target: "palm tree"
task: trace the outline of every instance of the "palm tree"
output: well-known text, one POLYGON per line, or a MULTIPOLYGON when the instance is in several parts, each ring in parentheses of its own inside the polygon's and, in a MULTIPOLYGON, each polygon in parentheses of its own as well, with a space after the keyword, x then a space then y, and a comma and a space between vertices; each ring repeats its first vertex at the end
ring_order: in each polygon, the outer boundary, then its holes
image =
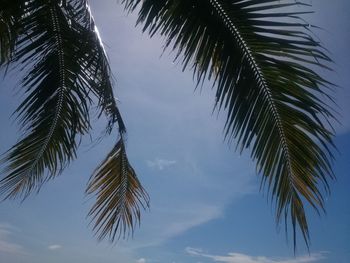
MULTIPOLYGON (((216 91, 214 109, 226 111, 225 138, 230 144, 234 138, 241 151, 247 147, 262 177, 262 186, 266 186, 276 204, 276 214, 277 222, 291 223, 295 248, 298 227, 307 245, 310 239, 304 204, 311 205, 317 212, 324 209, 323 194, 329 191, 328 180, 334 177, 331 165, 333 157, 332 127, 328 123, 333 118, 333 109, 323 101, 332 101, 328 91, 333 85, 319 75, 315 68, 327 68, 331 60, 323 47, 312 35, 311 26, 299 17, 307 12, 294 10, 296 6, 308 6, 304 3, 294 1, 258 0, 124 0, 122 2, 128 12, 138 12, 138 22, 150 35, 159 34, 166 37, 165 47, 174 49, 184 69, 191 68, 199 86, 205 79, 213 80, 216 91)), ((149 206, 149 200, 126 156, 125 137, 126 129, 114 98, 109 64, 88 4, 88 0, 0 0, 0 64, 4 73, 11 64, 27 72, 20 85, 26 96, 14 112, 22 131, 21 139, 8 150, 1 161, 3 177, 0 182, 0 193, 6 198, 24 198, 34 191, 38 191, 43 183, 59 175, 70 162, 75 159, 80 137, 90 132, 91 124, 92 105, 97 104, 99 116, 105 115, 108 121, 105 134, 117 134, 117 143, 90 178, 86 193, 97 198, 89 214, 95 223, 94 230, 100 239, 106 238, 114 240, 132 233, 140 218, 141 210, 149 206)))

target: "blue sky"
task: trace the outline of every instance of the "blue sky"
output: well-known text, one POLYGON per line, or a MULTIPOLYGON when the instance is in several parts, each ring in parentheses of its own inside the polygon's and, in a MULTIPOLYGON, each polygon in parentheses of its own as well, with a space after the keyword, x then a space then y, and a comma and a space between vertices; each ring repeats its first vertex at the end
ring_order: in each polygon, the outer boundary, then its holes
MULTIPOLYGON (((202 90, 195 91, 191 72, 181 73, 181 66, 172 62, 172 54, 166 52, 162 55, 162 40, 156 37, 151 39, 138 28, 134 28, 135 16, 126 15, 115 0, 93 1, 91 5, 116 78, 116 92, 128 130, 128 151, 130 160, 151 197, 151 210, 143 214, 141 228, 136 230, 134 238, 112 245, 107 242, 98 243, 91 232, 86 215, 93 200, 85 199, 84 192, 89 176, 114 143, 114 138, 108 138, 91 149, 88 137, 82 144, 78 159, 67 168, 63 175, 45 185, 39 194, 29 198, 23 203, 12 201, 0 203, 0 263, 59 263, 64 262, 89 263, 112 262, 135 263, 212 263, 305 263, 309 262, 326 263, 348 263, 350 258, 350 208, 348 204, 350 179, 348 175, 350 168, 350 90, 348 86, 350 70, 350 55, 348 49, 350 26, 349 18, 350 2, 343 0, 329 1, 325 0, 311 1, 316 12, 308 17, 308 21, 324 28, 316 32, 335 60, 334 73, 326 72, 326 77, 341 86, 336 95, 342 113, 335 140, 340 152, 334 165, 337 181, 331 184, 332 194, 326 201, 327 215, 320 217, 309 210, 312 243, 309 255, 300 239, 296 256, 294 256, 291 242, 287 243, 283 227, 279 228, 275 225, 273 209, 266 199, 266 194, 259 192, 259 178, 255 172, 255 165, 249 160, 249 152, 240 156, 223 141, 221 116, 212 115, 213 95, 209 84, 205 84, 202 90)), ((13 90, 18 76, 12 72, 0 85, 3 94, 0 98, 0 118, 2 125, 0 136, 0 153, 8 149, 17 139, 16 124, 8 118, 20 100, 13 90)), ((94 133, 95 139, 105 123, 96 120, 94 133)))

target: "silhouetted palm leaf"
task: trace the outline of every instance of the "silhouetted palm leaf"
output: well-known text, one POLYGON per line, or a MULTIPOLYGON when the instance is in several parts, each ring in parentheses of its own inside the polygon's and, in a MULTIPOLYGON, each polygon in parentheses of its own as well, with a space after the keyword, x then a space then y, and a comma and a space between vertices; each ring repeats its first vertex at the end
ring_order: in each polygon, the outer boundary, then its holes
POLYGON ((38 189, 42 183, 60 173, 65 166, 75 157, 77 146, 77 136, 84 134, 90 129, 90 106, 97 97, 102 112, 106 112, 110 119, 109 132, 115 122, 119 122, 120 130, 125 130, 113 96, 109 66, 103 48, 95 31, 96 29, 88 8, 86 1, 26 1, 26 5, 22 6, 22 13, 8 20, 16 23, 6 25, 10 28, 16 27, 14 31, 18 34, 11 56, 11 61, 19 61, 30 69, 22 83, 27 96, 17 109, 16 112, 25 137, 9 150, 4 160, 8 164, 5 170, 6 176, 1 182, 1 191, 8 197, 14 197, 18 194, 28 195, 34 189, 38 189))
MULTIPOLYGON (((296 6, 305 4, 294 1, 258 0, 143 0, 138 20, 151 35, 158 32, 167 37, 166 47, 172 45, 185 70, 190 64, 196 75, 198 84, 207 78, 214 80, 216 88, 216 110, 225 109, 227 113, 224 137, 230 142, 235 138, 241 150, 249 147, 258 169, 276 202, 277 220, 291 221, 293 229, 294 247, 296 243, 296 229, 298 225, 308 246, 309 234, 304 205, 305 200, 317 210, 324 208, 321 186, 328 192, 328 180, 333 177, 331 161, 332 134, 323 123, 333 117, 331 110, 323 100, 330 99, 324 88, 332 86, 314 71, 315 67, 327 68, 327 63, 331 61, 319 43, 311 37, 308 24, 297 17, 305 12, 289 11, 296 6)), ((94 229, 99 238, 126 236, 140 220, 140 209, 148 206, 148 197, 138 180, 126 157, 124 138, 125 127, 113 96, 109 65, 86 0, 0 0, 0 66, 14 61, 28 71, 22 83, 25 97, 15 112, 22 129, 23 137, 6 154, 2 162, 5 166, 4 177, 0 182, 0 193, 9 198, 21 195, 25 197, 34 190, 38 190, 43 182, 58 175, 67 164, 76 157, 79 137, 90 131, 90 107, 97 100, 100 114, 106 114, 108 119, 107 133, 111 133, 114 124, 118 125, 119 141, 91 178, 87 191, 88 195, 97 195, 97 201, 89 213, 95 223, 94 229)), ((135 10, 142 0, 123 0, 127 10, 135 10)))
MULTIPOLYGON (((114 98, 111 80, 109 64, 88 4, 86 0, 71 0, 67 1, 45 0, 20 1, 15 0, 1 0, 0 25, 0 64, 15 62, 20 63, 22 69, 29 69, 22 82, 25 98, 15 111, 23 133, 22 139, 10 149, 2 160, 4 177, 0 182, 0 192, 5 198, 26 197, 34 190, 38 191, 43 183, 59 174, 76 156, 79 138, 90 130, 90 111, 91 105, 98 102, 99 116, 104 113, 108 120, 106 132, 111 133, 114 126, 118 125, 119 142, 96 173, 87 191, 92 195, 96 189, 98 194, 112 191, 109 184, 103 185, 101 190, 97 185, 96 181, 112 177, 121 178, 120 193, 119 199, 112 188, 113 203, 104 195, 99 197, 90 214, 97 218, 95 229, 99 228, 100 223, 104 227, 100 237, 104 237, 107 232, 114 230, 113 239, 117 231, 126 233, 129 228, 133 229, 140 218, 140 204, 144 207, 148 205, 148 197, 137 179, 134 171, 127 160, 123 138, 126 129, 114 98), (104 225, 106 214, 100 215, 96 208, 106 203, 110 209, 115 209, 117 221, 104 225)), ((119 187, 115 183, 111 187, 119 187)))
POLYGON ((303 4, 295 1, 253 0, 123 0, 126 9, 133 11, 141 3, 138 22, 143 24, 143 30, 153 35, 158 32, 166 37, 166 47, 171 46, 177 53, 176 59, 181 60, 184 69, 191 65, 199 83, 206 78, 215 80, 216 88, 216 109, 226 109, 227 115, 225 130, 225 137, 230 142, 234 137, 241 149, 249 148, 253 159, 257 161, 257 170, 263 174, 263 184, 267 183, 272 195, 276 200, 278 223, 283 216, 287 224, 289 215, 293 229, 294 248, 296 244, 296 229, 298 225, 308 246, 309 234, 304 205, 305 200, 317 210, 324 209, 324 202, 320 188, 323 184, 328 191, 328 179, 333 177, 331 165, 332 154, 328 145, 332 145, 332 133, 324 126, 323 121, 333 117, 330 109, 323 101, 329 98, 323 86, 332 86, 314 71, 315 66, 325 68, 330 59, 324 52, 319 42, 315 41, 310 34, 309 25, 297 17, 306 12, 290 11, 303 4))
POLYGON ((140 208, 146 209, 149 205, 149 198, 139 181, 134 170, 130 165, 126 155, 124 142, 121 138, 106 158, 96 170, 90 180, 86 193, 90 195, 97 195, 97 200, 89 213, 95 222, 94 228, 99 239, 103 239, 107 237, 112 241, 116 238, 125 237, 129 236, 130 232, 133 233, 135 225, 140 222, 140 208))

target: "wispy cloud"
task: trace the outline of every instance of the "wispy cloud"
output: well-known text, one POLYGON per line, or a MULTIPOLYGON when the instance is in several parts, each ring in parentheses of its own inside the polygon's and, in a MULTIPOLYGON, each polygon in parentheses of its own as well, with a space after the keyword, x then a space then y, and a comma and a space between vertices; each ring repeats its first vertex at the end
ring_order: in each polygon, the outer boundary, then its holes
POLYGON ((159 158, 155 158, 153 161, 149 160, 147 160, 147 164, 150 168, 154 168, 159 170, 163 170, 165 168, 173 165, 176 164, 176 160, 168 160, 159 158))
MULTIPOLYGON (((137 249, 149 247, 159 246, 165 241, 180 235, 192 228, 206 223, 222 216, 223 214, 223 207, 204 205, 197 204, 196 208, 192 207, 192 206, 181 209, 176 209, 156 208, 152 210, 152 213, 145 217, 143 223, 149 225, 149 227, 140 229, 138 238, 131 243, 127 243, 125 244, 128 248, 137 249), (152 221, 152 225, 147 222, 152 221)), ((141 263, 145 262, 137 262, 141 263)))
POLYGON ((198 256, 208 258, 215 262, 232 263, 305 263, 318 262, 326 257, 325 256, 324 253, 311 253, 313 254, 292 258, 274 258, 262 256, 253 256, 240 253, 229 253, 226 255, 214 255, 203 253, 204 252, 200 249, 189 247, 188 246, 185 250, 188 254, 194 256, 198 256))
POLYGON ((48 249, 51 250, 58 250, 62 248, 62 246, 58 244, 55 244, 48 246, 48 249))
POLYGON ((181 211, 178 209, 177 214, 178 218, 181 218, 181 214, 183 219, 184 220, 178 220, 169 224, 168 225, 167 230, 163 232, 165 237, 169 238, 180 234, 194 227, 205 223, 217 218, 221 217, 223 213, 223 208, 216 206, 202 205, 198 205, 196 210, 190 210, 185 209, 181 211))
MULTIPOLYGON (((197 227, 224 216, 227 205, 252 192, 252 186, 250 177, 246 176, 246 172, 241 172, 238 167, 235 176, 236 180, 227 180, 232 178, 232 174, 227 172, 226 164, 219 164, 221 172, 211 177, 211 172, 205 168, 199 167, 197 159, 202 157, 194 154, 188 153, 183 156, 176 156, 178 161, 182 165, 176 165, 166 172, 171 176, 163 177, 151 177, 152 180, 156 180, 157 184, 163 186, 151 189, 152 203, 152 208, 151 213, 144 214, 141 229, 138 230, 136 237, 132 244, 128 243, 125 246, 135 249, 139 248, 159 246, 164 242, 185 233, 192 228, 197 227)), ((242 162, 242 160, 237 160, 237 163, 242 162)))
POLYGON ((10 238, 13 233, 19 231, 19 229, 15 227, 10 224, 2 222, 0 222, 0 255, 1 253, 14 254, 24 254, 23 247, 20 245, 12 241, 11 240, 10 238))
POLYGON ((146 263, 146 259, 144 258, 140 258, 136 260, 136 263, 146 263))

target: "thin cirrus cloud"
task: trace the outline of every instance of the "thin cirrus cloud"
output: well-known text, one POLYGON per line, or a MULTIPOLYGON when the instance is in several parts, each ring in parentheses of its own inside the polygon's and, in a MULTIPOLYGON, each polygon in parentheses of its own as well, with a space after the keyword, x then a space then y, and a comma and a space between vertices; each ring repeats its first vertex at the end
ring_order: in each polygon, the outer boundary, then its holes
MULTIPOLYGON (((163 244, 166 241, 182 234, 195 226, 201 225, 212 220, 220 217, 223 213, 223 207, 195 204, 189 204, 191 205, 181 209, 167 209, 156 207, 153 208, 152 213, 147 216, 149 217, 144 218, 143 225, 146 227, 139 229, 137 236, 133 242, 122 242, 122 245, 130 249, 136 249, 159 246, 163 244)), ((139 258, 136 263, 144 263, 148 261, 144 258, 139 258)))
POLYGON ((4 253, 7 254, 25 254, 22 246, 18 244, 11 241, 10 238, 14 233, 19 231, 18 229, 10 224, 2 222, 0 222, 0 255, 4 253))
POLYGON ((208 258, 215 262, 232 263, 302 263, 321 262, 319 261, 325 258, 324 253, 311 253, 313 254, 292 258, 274 258, 262 256, 252 256, 240 253, 229 253, 226 255, 214 255, 203 253, 204 252, 200 249, 189 247, 185 248, 186 253, 193 256, 197 256, 201 257, 208 258))
POLYGON ((176 160, 168 160, 159 158, 155 158, 153 161, 149 160, 146 161, 148 167, 153 168, 160 170, 164 170, 163 169, 173 165, 176 164, 176 160))

